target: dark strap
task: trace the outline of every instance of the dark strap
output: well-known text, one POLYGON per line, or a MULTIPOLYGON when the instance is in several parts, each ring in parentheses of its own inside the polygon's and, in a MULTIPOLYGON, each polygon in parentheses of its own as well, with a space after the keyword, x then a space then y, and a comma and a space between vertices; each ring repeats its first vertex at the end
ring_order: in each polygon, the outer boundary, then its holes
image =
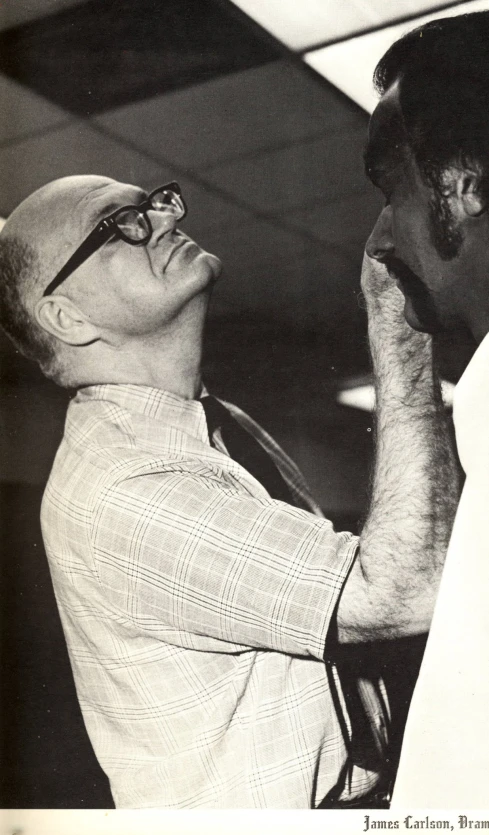
POLYGON ((272 498, 276 499, 295 505, 291 491, 271 457, 256 439, 244 428, 224 405, 213 396, 205 396, 200 399, 205 412, 210 440, 213 446, 213 433, 219 428, 221 432, 221 437, 230 456, 242 466, 264 486, 272 498))
POLYGON ((328 793, 318 808, 363 808, 362 803, 367 808, 389 808, 390 792, 390 780, 389 751, 380 751, 375 740, 376 733, 372 725, 373 720, 368 713, 359 691, 359 678, 369 678, 375 689, 378 703, 383 707, 384 715, 387 711, 379 683, 381 670, 380 661, 372 646, 343 646, 337 648, 334 665, 337 671, 351 728, 351 734, 346 724, 331 663, 326 662, 326 670, 337 718, 338 718, 348 758, 336 784, 328 793), (353 801, 339 799, 345 790, 351 792, 351 784, 354 765, 366 771, 377 772, 380 780, 368 795, 353 801))

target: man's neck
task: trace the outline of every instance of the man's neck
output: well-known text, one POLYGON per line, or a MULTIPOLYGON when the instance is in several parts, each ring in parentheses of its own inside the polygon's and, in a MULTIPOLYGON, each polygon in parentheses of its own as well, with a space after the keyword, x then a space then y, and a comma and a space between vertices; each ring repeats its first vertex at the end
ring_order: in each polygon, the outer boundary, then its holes
POLYGON ((201 382, 202 334, 197 329, 190 332, 167 333, 153 337, 131 339, 115 345, 100 340, 92 345, 82 347, 83 357, 78 349, 74 349, 72 363, 72 387, 102 384, 124 384, 145 385, 171 392, 185 399, 194 399, 200 396, 201 382))

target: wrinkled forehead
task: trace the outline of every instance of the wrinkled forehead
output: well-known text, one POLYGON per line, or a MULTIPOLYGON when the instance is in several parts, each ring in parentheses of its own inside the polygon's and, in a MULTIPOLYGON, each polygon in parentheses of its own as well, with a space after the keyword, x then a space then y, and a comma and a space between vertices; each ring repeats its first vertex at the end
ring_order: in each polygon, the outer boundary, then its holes
POLYGON ((6 224, 6 232, 14 235, 32 246, 42 255, 49 255, 54 246, 58 252, 64 249, 78 245, 104 216, 124 204, 141 200, 142 191, 138 187, 117 182, 108 178, 86 176, 88 177, 71 177, 56 181, 40 189, 28 198, 12 213, 6 224))

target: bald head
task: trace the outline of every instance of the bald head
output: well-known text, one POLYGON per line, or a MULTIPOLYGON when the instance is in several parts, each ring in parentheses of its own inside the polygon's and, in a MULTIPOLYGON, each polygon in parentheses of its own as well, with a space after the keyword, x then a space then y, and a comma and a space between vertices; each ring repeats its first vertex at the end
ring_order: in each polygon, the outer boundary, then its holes
POLYGON ((144 370, 156 342, 166 351, 177 342, 196 345, 196 355, 201 349, 203 323, 212 287, 221 270, 220 259, 201 248, 176 226, 186 213, 178 185, 157 189, 148 196, 140 187, 99 176, 75 176, 57 180, 41 188, 21 203, 9 218, 0 237, 0 248, 16 247, 28 255, 35 268, 10 271, 16 295, 10 295, 9 310, 16 310, 32 332, 40 330, 51 339, 58 361, 63 363, 65 379, 77 385, 102 376, 126 379, 135 374, 133 357, 139 357, 142 378, 152 376, 144 370), (128 239, 125 222, 131 230, 137 234, 135 239, 128 239), (135 215, 129 211, 119 212, 129 206, 139 208, 135 215))
POLYGON ((114 181, 105 177, 87 175, 68 177, 56 180, 40 188, 22 202, 7 219, 0 234, 0 324, 22 353, 38 362, 47 376, 55 376, 57 346, 52 338, 40 328, 35 318, 33 308, 46 285, 83 237, 85 227, 93 213, 92 198, 96 202, 97 196, 113 185, 114 181))
POLYGON ((53 274, 83 238, 84 231, 95 213, 98 200, 114 182, 111 178, 93 175, 81 175, 62 178, 51 182, 37 190, 22 202, 12 213, 6 222, 1 234, 2 238, 14 238, 21 243, 31 247, 39 259, 42 273, 53 274))
POLYGON ((31 227, 35 234, 40 234, 47 229, 53 217, 57 216, 70 215, 83 199, 100 189, 105 187, 115 182, 111 178, 95 175, 78 175, 65 177, 54 180, 38 189, 21 202, 10 215, 5 225, 5 229, 12 229, 14 234, 18 234, 22 226, 26 224, 31 227))

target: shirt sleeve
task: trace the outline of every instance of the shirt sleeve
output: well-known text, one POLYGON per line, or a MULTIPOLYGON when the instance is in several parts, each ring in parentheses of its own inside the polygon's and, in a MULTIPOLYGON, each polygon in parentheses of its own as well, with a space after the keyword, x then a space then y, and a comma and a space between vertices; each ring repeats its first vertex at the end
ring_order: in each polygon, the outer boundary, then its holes
POLYGON ((174 644, 204 651, 239 652, 253 647, 323 659, 329 625, 357 549, 357 539, 349 533, 336 533, 330 521, 276 500, 253 497, 217 480, 203 465, 201 472, 147 472, 117 481, 98 493, 92 518, 92 542, 96 569, 106 603, 145 633, 174 644))

